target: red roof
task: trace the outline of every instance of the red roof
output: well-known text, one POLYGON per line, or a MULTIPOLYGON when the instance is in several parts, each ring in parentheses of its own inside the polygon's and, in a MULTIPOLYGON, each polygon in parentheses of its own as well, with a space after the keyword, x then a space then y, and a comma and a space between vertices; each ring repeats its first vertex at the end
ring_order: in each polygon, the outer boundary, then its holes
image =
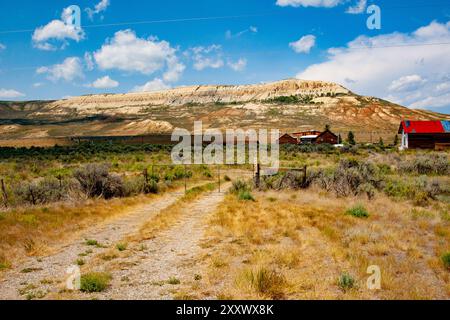
POLYGON ((446 121, 414 121, 404 120, 406 121, 402 121, 399 129, 399 133, 402 133, 403 129, 406 133, 446 133, 445 125, 447 125, 446 121))

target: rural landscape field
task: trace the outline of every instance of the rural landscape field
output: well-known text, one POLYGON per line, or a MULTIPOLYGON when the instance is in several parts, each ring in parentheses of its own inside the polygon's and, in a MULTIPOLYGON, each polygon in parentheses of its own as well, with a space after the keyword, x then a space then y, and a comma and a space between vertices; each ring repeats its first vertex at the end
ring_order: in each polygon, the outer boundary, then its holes
MULTIPOLYGON (((450 23, 446 3, 415 2, 397 7, 386 1, 245 0, 239 10, 225 1, 214 1, 218 8, 208 8, 203 1, 193 4, 173 0, 157 5, 132 0, 126 5, 114 0, 67 2, 57 6, 45 0, 41 6, 20 0, 32 31, 5 16, 4 12, 17 12, 17 4, 1 3, 0 18, 0 300, 164 300, 187 301, 367 300, 450 300, 450 23), (413 13, 400 24, 398 10, 405 8, 413 13), (342 29, 345 21, 353 24, 352 30, 342 29)), ((191 309, 201 315, 206 309, 191 309)))
POLYGON ((449 299, 450 185, 448 152, 422 151, 399 151, 393 140, 372 144, 348 144, 339 149, 329 145, 281 146, 280 154, 282 171, 275 175, 261 178, 259 186, 255 186, 253 166, 199 165, 182 166, 170 164, 170 146, 92 142, 48 148, 1 148, 1 167, 3 187, 1 221, 1 298, 10 299, 449 299), (81 292, 66 289, 66 270, 71 264, 81 267, 81 292), (382 290, 369 290, 366 285, 370 265, 380 266, 382 274, 382 290))

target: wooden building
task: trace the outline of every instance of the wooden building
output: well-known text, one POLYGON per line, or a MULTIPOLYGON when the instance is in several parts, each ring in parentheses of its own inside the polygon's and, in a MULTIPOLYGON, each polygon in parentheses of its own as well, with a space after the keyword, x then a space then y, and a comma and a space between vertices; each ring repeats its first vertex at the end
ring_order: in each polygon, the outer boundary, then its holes
POLYGON ((316 130, 308 130, 310 131, 306 131, 294 133, 291 134, 292 136, 297 138, 298 139, 302 138, 300 137, 311 136, 318 136, 323 132, 316 130))
POLYGON ((339 143, 339 139, 338 136, 333 133, 329 130, 326 130, 319 135, 315 141, 316 144, 330 144, 334 145, 339 143))
POLYGON ((298 144, 298 139, 290 134, 287 134, 287 133, 283 135, 279 138, 279 144, 298 144))
POLYGON ((398 133, 402 135, 400 150, 409 149, 441 149, 450 148, 450 121, 412 121, 406 120, 401 122, 398 133))
POLYGON ((314 130, 309 131, 301 132, 290 134, 287 133, 281 136, 279 140, 279 144, 333 144, 338 144, 338 136, 333 133, 329 130, 322 132, 314 130))

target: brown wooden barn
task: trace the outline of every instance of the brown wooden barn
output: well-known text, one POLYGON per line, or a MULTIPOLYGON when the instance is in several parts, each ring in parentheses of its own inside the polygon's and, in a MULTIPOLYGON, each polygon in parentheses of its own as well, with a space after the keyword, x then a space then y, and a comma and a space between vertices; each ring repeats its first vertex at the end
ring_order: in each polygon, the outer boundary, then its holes
POLYGON ((291 135, 299 139, 302 137, 307 136, 315 136, 313 135, 319 136, 322 132, 323 131, 313 130, 308 130, 310 131, 306 131, 293 133, 291 135))
POLYGON ((279 144, 298 144, 299 140, 295 137, 290 134, 287 134, 287 133, 283 135, 279 138, 279 144))
POLYGON ((314 143, 317 144, 334 144, 332 145, 338 144, 338 136, 333 133, 329 130, 325 130, 327 131, 322 132, 317 138, 314 143))
POLYGON ((309 131, 301 132, 290 134, 285 134, 279 138, 279 144, 333 144, 333 145, 338 143, 338 136, 333 133, 329 130, 322 132, 314 130, 309 131))
POLYGON ((412 121, 406 120, 401 122, 398 134, 402 134, 401 149, 439 149, 450 148, 450 121, 412 121))

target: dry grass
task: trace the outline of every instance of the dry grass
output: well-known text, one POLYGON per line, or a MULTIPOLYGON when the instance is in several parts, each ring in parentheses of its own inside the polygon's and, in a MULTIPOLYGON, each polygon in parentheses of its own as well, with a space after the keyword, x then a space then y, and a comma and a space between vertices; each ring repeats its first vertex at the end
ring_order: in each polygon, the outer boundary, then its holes
POLYGON ((407 202, 395 202, 381 195, 373 201, 357 198, 337 199, 313 190, 281 193, 272 192, 255 193, 256 202, 240 201, 235 195, 229 195, 209 222, 210 228, 203 246, 209 253, 201 259, 205 270, 204 285, 193 292, 199 296, 238 299, 406 299, 421 299, 450 298, 450 275, 440 259, 450 246, 450 223, 445 217, 445 207, 419 209, 407 202), (367 268, 372 265, 380 266, 382 275, 381 290, 368 290, 366 283, 368 277, 367 268), (362 219, 345 214, 346 210, 357 204, 363 205, 370 213, 369 217, 362 219), (225 256, 228 263, 217 265, 225 256), (352 285, 347 285, 349 277, 353 280, 352 285))
POLYGON ((217 183, 206 183, 187 190, 186 194, 173 204, 161 211, 152 219, 142 226, 137 235, 132 236, 129 240, 132 241, 138 241, 152 239, 160 232, 165 230, 176 223, 185 208, 185 206, 198 198, 206 192, 212 191, 217 188, 217 183))
POLYGON ((35 256, 51 253, 51 248, 64 242, 76 238, 79 232, 88 227, 107 219, 116 218, 145 203, 158 199, 162 195, 140 195, 135 197, 106 200, 98 199, 85 201, 77 203, 62 203, 49 206, 17 209, 2 214, 0 221, 0 261, 1 265, 9 266, 27 256, 35 256))

